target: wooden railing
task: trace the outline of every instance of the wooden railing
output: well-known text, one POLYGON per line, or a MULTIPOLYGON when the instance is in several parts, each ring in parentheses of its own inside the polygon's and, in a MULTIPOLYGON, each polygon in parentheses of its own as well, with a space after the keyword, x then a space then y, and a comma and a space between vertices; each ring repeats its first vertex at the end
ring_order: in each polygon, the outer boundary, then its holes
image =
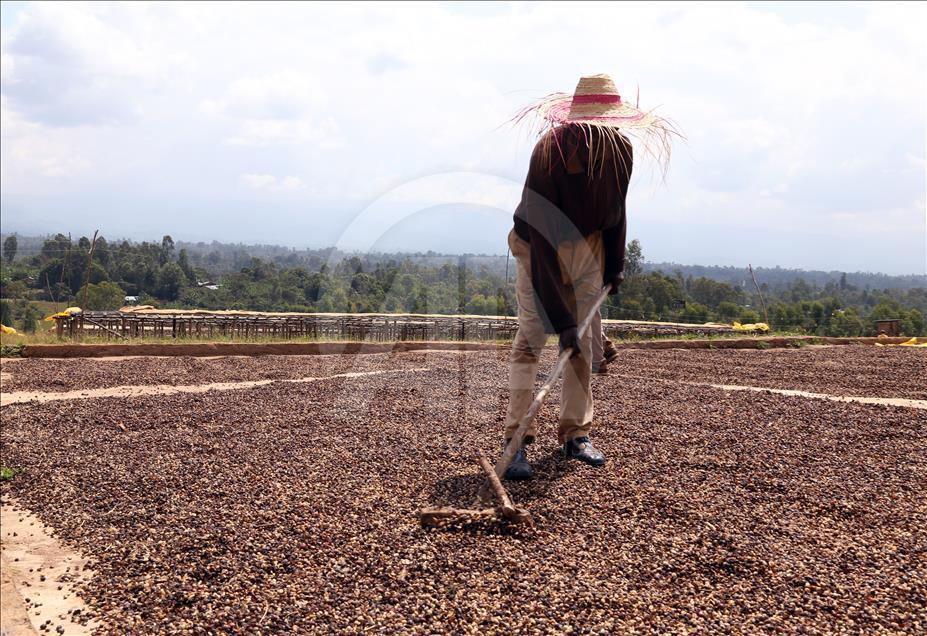
MULTIPOLYGON (((412 314, 263 314, 252 312, 214 312, 170 310, 154 312, 87 311, 67 317, 56 317, 58 337, 78 339, 84 336, 97 336, 125 339, 145 337, 152 338, 167 338, 300 339, 304 338, 367 341, 446 340, 465 341, 512 340, 517 330, 517 318, 500 316, 412 314)), ((713 334, 733 331, 729 326, 631 321, 605 320, 602 325, 607 335, 619 337, 631 333, 651 335, 713 334)))

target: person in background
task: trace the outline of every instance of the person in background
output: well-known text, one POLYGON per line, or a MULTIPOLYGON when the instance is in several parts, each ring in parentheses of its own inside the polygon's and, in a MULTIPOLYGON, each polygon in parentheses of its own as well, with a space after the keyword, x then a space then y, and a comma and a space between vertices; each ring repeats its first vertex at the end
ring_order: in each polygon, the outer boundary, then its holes
POLYGON ((606 335, 602 323, 601 312, 596 314, 590 327, 592 338, 591 360, 592 364, 592 373, 599 375, 608 375, 608 364, 614 361, 618 356, 618 352, 613 343, 606 335))

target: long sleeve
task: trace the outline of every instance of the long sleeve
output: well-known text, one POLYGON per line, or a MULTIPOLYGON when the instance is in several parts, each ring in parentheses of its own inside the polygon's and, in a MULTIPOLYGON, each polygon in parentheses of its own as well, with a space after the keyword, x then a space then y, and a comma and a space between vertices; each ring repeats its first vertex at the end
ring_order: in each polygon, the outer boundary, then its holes
POLYGON ((609 282, 613 280, 615 276, 624 270, 625 262, 627 217, 623 214, 619 224, 603 231, 604 263, 603 282, 609 282))
POLYGON ((617 224, 605 228, 602 233, 604 258, 603 277, 603 282, 607 283, 613 281, 616 275, 624 271, 626 251, 627 218, 626 203, 627 183, 629 183, 633 164, 633 154, 630 144, 626 149, 627 154, 623 161, 626 168, 626 175, 623 181, 624 185, 620 192, 620 196, 617 224))

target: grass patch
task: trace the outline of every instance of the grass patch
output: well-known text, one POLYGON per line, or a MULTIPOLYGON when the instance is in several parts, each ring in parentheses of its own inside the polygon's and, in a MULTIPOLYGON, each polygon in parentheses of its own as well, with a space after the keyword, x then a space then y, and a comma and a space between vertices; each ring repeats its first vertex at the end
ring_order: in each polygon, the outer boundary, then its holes
POLYGON ((766 350, 772 348, 772 346, 769 342, 764 340, 757 341, 756 346, 757 350, 766 350))
POLYGON ((12 479, 17 474, 22 471, 4 466, 0 468, 0 481, 8 481, 12 479))
POLYGON ((4 344, 0 346, 0 357, 7 358, 11 358, 22 357, 22 353, 24 348, 24 344, 4 344))
POLYGON ((623 342, 634 342, 660 340, 737 340, 761 337, 784 337, 803 336, 807 335, 804 331, 786 330, 778 330, 765 333, 759 332, 730 332, 704 333, 662 334, 643 334, 631 332, 623 335, 614 337, 610 336, 611 339, 623 342))

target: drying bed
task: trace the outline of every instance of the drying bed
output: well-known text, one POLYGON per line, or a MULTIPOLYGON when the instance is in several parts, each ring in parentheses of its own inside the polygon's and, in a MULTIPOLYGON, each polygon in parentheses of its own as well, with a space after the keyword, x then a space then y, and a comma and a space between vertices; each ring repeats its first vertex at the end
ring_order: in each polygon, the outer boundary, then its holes
MULTIPOLYGON (((620 349, 618 360, 609 367, 612 375, 714 384, 793 389, 843 396, 865 396, 927 400, 927 351, 900 347, 877 347, 860 345, 761 350, 683 350, 620 349)), ((89 358, 8 360, 3 364, 3 392, 32 391, 58 392, 130 385, 182 385, 274 379, 291 379, 416 366, 433 359, 438 366, 456 366, 458 357, 466 356, 471 367, 479 363, 496 375, 506 375, 507 350, 459 353, 431 351, 387 354, 195 358, 191 357, 147 357, 105 360, 89 358)), ((620 381, 613 378, 597 378, 596 382, 606 387, 620 381)), ((551 365, 555 357, 554 351, 545 351, 544 364, 551 365)))
MULTIPOLYGON (((4 376, 2 386, 4 392, 33 391, 58 392, 121 386, 186 385, 262 380, 284 380, 387 369, 400 369, 406 366, 414 366, 429 356, 436 356, 443 360, 460 354, 452 352, 388 353, 354 355, 274 355, 251 357, 238 356, 209 358, 197 357, 136 357, 107 359, 85 358, 62 359, 32 358, 9 360, 3 364, 4 376)), ((504 360, 508 352, 478 352, 490 359, 504 360)))
POLYGON ((308 384, 277 383, 252 389, 125 399, 104 398, 4 406, 1 461, 24 470, 1 488, 55 529, 62 541, 90 557, 95 577, 82 586, 82 594, 103 624, 102 633, 312 633, 336 631, 497 632, 732 631, 887 631, 916 634, 927 629, 927 410, 721 390, 642 377, 597 377, 595 441, 608 453, 609 464, 597 470, 562 459, 555 445, 556 393, 540 413, 540 439, 529 451, 538 473, 535 481, 509 486, 515 502, 530 509, 537 525, 533 531, 495 525, 439 530, 421 529, 414 512, 425 505, 470 505, 481 480, 473 455, 497 452, 506 397, 504 360, 494 353, 381 355, 370 367, 427 366, 429 371, 335 378, 308 384))

